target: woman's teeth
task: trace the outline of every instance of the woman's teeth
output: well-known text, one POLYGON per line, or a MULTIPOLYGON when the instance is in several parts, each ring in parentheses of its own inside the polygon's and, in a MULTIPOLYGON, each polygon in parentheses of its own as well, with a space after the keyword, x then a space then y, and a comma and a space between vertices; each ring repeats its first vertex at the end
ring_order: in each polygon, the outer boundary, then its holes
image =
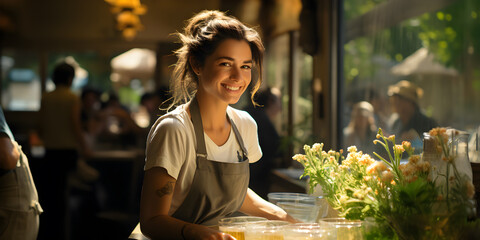
POLYGON ((226 88, 230 90, 235 91, 240 89, 240 87, 234 87, 226 85, 225 86, 226 88))

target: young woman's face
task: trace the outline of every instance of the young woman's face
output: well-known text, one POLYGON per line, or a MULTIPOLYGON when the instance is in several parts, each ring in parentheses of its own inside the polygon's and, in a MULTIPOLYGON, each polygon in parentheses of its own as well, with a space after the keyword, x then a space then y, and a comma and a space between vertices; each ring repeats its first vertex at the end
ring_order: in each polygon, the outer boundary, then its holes
POLYGON ((196 70, 199 74, 199 87, 198 92, 203 94, 204 93, 228 104, 235 104, 239 99, 250 83, 251 81, 252 56, 249 44, 243 40, 227 39, 221 43, 213 53, 205 59, 204 65, 196 70))

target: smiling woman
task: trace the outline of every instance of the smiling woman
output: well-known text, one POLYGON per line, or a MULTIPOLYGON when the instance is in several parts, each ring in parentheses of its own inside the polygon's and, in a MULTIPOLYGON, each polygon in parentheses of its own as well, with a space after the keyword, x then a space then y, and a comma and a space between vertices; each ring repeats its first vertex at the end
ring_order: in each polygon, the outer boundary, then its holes
POLYGON ((241 40, 227 39, 219 45, 215 52, 210 56, 207 57, 203 66, 198 67, 193 64, 192 65, 199 80, 199 87, 197 93, 197 97, 207 93, 215 97, 213 99, 217 104, 227 105, 228 104, 235 104, 239 99, 251 81, 251 70, 252 64, 250 47, 246 41, 241 40))
POLYGON ((174 100, 170 108, 177 106, 174 110, 159 118, 151 129, 147 141, 145 175, 141 201, 140 220, 142 232, 149 237, 155 239, 235 239, 228 234, 219 232, 211 226, 216 226, 221 218, 232 215, 238 211, 248 215, 254 215, 271 219, 294 221, 285 211, 261 198, 248 188, 249 178, 249 164, 258 161, 262 155, 258 142, 257 126, 250 114, 228 106, 236 103, 248 87, 252 84, 252 100, 261 83, 261 77, 252 79, 253 69, 261 73, 263 53, 263 45, 257 32, 235 19, 217 11, 204 11, 190 19, 184 33, 179 35, 183 45, 177 52, 178 61, 173 74, 172 85, 174 100))

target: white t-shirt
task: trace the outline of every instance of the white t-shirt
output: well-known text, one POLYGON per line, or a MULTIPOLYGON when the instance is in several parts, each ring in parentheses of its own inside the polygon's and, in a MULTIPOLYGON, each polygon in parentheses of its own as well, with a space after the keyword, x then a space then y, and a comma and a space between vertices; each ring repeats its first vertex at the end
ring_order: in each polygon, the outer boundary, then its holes
MULTIPOLYGON (((181 105, 171 112, 164 115, 155 122, 151 129, 147 139, 145 171, 154 167, 161 167, 167 170, 168 174, 176 179, 176 184, 171 207, 168 215, 172 215, 178 208, 185 198, 189 191, 196 169, 196 139, 193 125, 188 114, 185 109, 185 105, 181 105)), ((247 112, 235 109, 229 106, 227 112, 231 119, 235 123, 247 150, 249 162, 252 163, 258 161, 262 155, 258 140, 256 123, 253 119, 247 112)), ((241 156, 242 151, 232 129, 227 142, 221 146, 216 145, 206 134, 204 134, 207 153, 207 159, 211 160, 227 162, 232 161, 237 161, 237 150, 241 156)))

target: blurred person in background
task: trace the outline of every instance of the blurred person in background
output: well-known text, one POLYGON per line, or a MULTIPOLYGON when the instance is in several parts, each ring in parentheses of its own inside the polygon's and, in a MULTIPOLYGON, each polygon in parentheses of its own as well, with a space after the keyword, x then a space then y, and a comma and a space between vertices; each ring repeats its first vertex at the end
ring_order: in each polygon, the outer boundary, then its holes
POLYGON ((80 113, 82 129, 83 130, 88 143, 91 148, 94 146, 96 137, 100 132, 104 126, 104 122, 100 111, 101 106, 100 95, 100 91, 93 88, 87 87, 82 90, 81 97, 81 115, 80 113))
POLYGON ((370 103, 365 101, 361 101, 353 105, 350 118, 350 122, 346 128, 344 128, 343 133, 344 137, 343 142, 344 144, 342 148, 346 150, 349 146, 356 146, 358 150, 360 150, 373 156, 372 154, 374 149, 373 141, 376 137, 377 129, 374 116, 374 108, 370 103))
POLYGON ((165 108, 170 104, 168 104, 171 96, 170 96, 168 88, 163 87, 154 92, 148 92, 143 94, 140 102, 142 106, 144 106, 148 113, 150 117, 149 125, 148 127, 150 130, 150 128, 159 117, 166 113, 166 109, 165 108))
POLYGON ((81 105, 80 98, 70 90, 75 73, 74 67, 64 61, 55 66, 51 77, 56 87, 54 91, 44 94, 41 101, 40 118, 40 130, 39 132, 45 147, 45 155, 39 167, 39 171, 35 174, 39 176, 38 187, 39 193, 45 212, 41 215, 42 225, 39 232, 39 239, 68 239, 68 234, 66 230, 68 225, 68 179, 69 175, 75 171, 79 154, 86 156, 91 156, 91 151, 87 144, 82 131, 80 114, 81 110, 81 105))
POLYGON ((372 89, 367 90, 367 96, 368 101, 373 107, 374 113, 373 113, 375 121, 375 124, 377 127, 387 131, 389 127, 388 123, 391 116, 391 114, 389 106, 388 98, 389 97, 384 94, 380 94, 376 89, 370 88, 372 89))
POLYGON ((401 143, 403 141, 410 141, 416 150, 422 150, 423 142, 423 133, 427 132, 438 125, 435 120, 425 115, 421 110, 419 106, 419 101, 423 94, 423 90, 419 87, 410 81, 402 80, 395 84, 390 86, 388 90, 388 94, 394 115, 391 121, 390 130, 390 134, 395 134, 397 143, 401 143))
POLYGON ((39 227, 39 214, 43 212, 39 203, 36 188, 30 171, 28 159, 20 147, 14 139, 13 135, 5 119, 2 108, 0 106, 0 239, 5 240, 36 240, 39 227))
POLYGON ((139 126, 137 124, 133 118, 129 109, 121 103, 117 93, 111 92, 107 101, 103 105, 101 111, 101 115, 103 123, 103 127, 98 137, 104 143, 109 143, 111 148, 118 148, 135 147, 137 143, 137 136, 143 134, 143 129, 139 126))
POLYGON ((258 91, 254 99, 259 106, 255 106, 251 104, 244 109, 253 117, 257 124, 259 143, 263 154, 260 160, 250 165, 250 180, 249 187, 262 197, 266 199, 270 188, 270 173, 272 170, 280 165, 276 160, 281 154, 279 150, 280 141, 280 137, 273 123, 273 121, 278 114, 281 113, 282 108, 280 91, 278 89, 268 87, 258 91))

